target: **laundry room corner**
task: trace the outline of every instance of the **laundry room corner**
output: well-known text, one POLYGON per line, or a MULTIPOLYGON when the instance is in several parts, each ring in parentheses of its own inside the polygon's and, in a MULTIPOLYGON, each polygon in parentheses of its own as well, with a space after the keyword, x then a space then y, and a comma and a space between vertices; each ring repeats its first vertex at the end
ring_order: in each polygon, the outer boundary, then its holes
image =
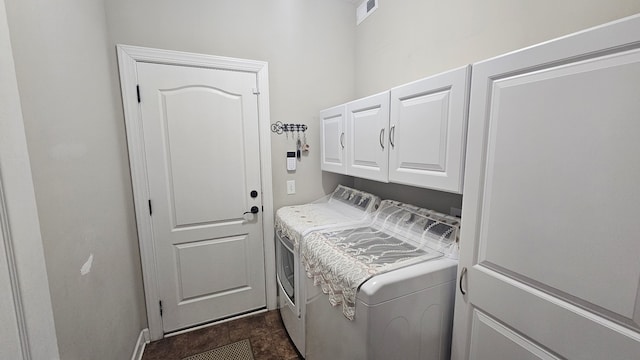
POLYGON ((244 340, 257 359, 414 359, 437 350, 439 360, 526 358, 509 354, 542 354, 551 359, 634 358, 640 351, 640 271, 637 215, 640 211, 640 169, 637 165, 640 103, 640 0, 477 1, 367 0, 0 0, 0 61, 2 98, 0 144, 0 267, 1 298, 0 358, 183 360, 244 340), (46 312, 31 311, 34 298, 46 312), (286 349, 285 356, 274 355, 278 347, 286 349))

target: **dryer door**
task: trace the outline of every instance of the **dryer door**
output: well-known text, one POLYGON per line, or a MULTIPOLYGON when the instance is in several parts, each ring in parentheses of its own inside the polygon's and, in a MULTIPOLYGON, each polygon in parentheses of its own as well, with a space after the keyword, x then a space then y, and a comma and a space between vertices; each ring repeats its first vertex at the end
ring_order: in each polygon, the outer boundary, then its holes
POLYGON ((298 272, 298 256, 294 250, 294 246, 291 240, 279 231, 276 231, 277 280, 279 285, 280 295, 285 298, 287 304, 299 318, 300 312, 298 303, 299 299, 298 272))

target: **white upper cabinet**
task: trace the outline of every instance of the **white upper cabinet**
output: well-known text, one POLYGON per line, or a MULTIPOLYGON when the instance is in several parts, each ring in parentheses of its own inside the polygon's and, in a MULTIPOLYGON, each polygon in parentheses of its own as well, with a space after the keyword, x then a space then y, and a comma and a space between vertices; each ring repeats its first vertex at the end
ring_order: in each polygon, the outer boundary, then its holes
POLYGON ((383 182, 388 182, 388 146, 387 139, 389 119, 389 91, 348 103, 346 112, 347 126, 347 174, 383 182))
POLYGON ((321 170, 346 174, 345 143, 345 105, 340 105, 320 112, 321 134, 321 170))
POLYGON ((471 69, 470 65, 391 89, 389 140, 389 182, 426 187, 456 193, 462 193, 467 119, 468 92, 471 69))
POLYGON ((336 172, 382 182, 391 182, 457 193, 462 193, 466 144, 467 120, 471 66, 469 65, 394 88, 388 91, 357 100, 320 112, 322 147, 322 170, 336 172))

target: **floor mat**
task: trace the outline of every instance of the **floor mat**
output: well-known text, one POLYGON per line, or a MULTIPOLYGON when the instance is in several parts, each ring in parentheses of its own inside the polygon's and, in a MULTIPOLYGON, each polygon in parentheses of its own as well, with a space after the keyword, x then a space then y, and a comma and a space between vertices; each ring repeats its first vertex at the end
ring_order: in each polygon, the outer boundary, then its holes
POLYGON ((198 354, 182 359, 184 360, 254 360, 250 343, 248 338, 234 343, 226 345, 198 354))

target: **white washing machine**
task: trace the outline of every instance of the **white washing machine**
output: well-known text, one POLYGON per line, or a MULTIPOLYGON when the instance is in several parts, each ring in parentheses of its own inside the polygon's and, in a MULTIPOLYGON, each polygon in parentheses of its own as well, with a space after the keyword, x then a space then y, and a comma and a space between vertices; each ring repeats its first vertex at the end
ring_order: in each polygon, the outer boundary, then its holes
POLYGON ((307 360, 323 359, 361 359, 372 360, 449 359, 452 327, 459 230, 459 219, 432 211, 385 200, 371 223, 357 228, 338 227, 309 233, 301 247, 302 262, 308 273, 307 284, 305 344, 307 360))
POLYGON ((278 293, 280 313, 287 332, 300 353, 305 355, 305 285, 303 272, 301 272, 299 247, 308 232, 333 226, 366 223, 371 222, 371 214, 379 208, 380 200, 377 196, 364 192, 339 185, 331 195, 309 204, 283 207, 276 211, 275 224, 278 293))

